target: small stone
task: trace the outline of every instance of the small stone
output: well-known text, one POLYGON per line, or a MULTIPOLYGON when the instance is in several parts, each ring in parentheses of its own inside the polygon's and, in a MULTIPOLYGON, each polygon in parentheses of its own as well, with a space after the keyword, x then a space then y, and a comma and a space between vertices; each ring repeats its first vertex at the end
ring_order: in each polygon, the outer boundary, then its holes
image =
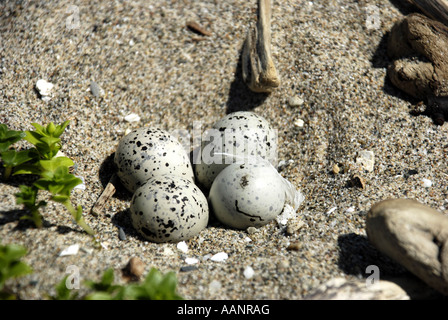
POLYGON ((297 220, 299 221, 295 221, 288 223, 288 224, 285 231, 286 233, 286 235, 291 236, 297 233, 305 224, 302 220, 297 220))
POLYGON ((288 101, 289 106, 293 107, 297 107, 302 105, 304 102, 302 98, 295 96, 294 97, 290 97, 288 101))
POLYGON ((73 244, 75 245, 71 245, 60 252, 59 256, 61 256, 76 255, 78 252, 80 247, 79 244, 73 244))
POLYGON ((217 262, 221 262, 225 261, 228 257, 227 253, 223 252, 220 252, 216 254, 211 257, 210 260, 217 262))
POLYGON ((185 261, 185 263, 190 264, 188 265, 195 264, 196 264, 200 261, 196 258, 186 258, 185 261))
POLYGON ((80 176, 76 176, 75 174, 75 177, 81 179, 82 183, 79 184, 74 187, 73 189, 85 190, 86 188, 85 181, 84 177, 80 176))
POLYGON ((181 252, 186 253, 188 252, 188 247, 185 241, 182 241, 177 244, 177 250, 178 248, 181 252))
POLYGON ((249 279, 253 277, 255 273, 252 267, 251 266, 247 266, 244 270, 243 274, 246 279, 249 279))
POLYGON ((119 227, 119 239, 123 241, 126 241, 127 240, 126 235, 122 227, 119 227))
POLYGON ((90 84, 90 90, 93 96, 98 97, 96 98, 103 96, 104 94, 104 90, 94 81, 93 80, 90 84))
POLYGON ((132 257, 129 261, 125 268, 122 269, 122 273, 124 278, 129 281, 138 281, 142 274, 144 273, 145 267, 144 263, 142 262, 140 258, 136 257, 132 257))
POLYGON ((259 230, 257 228, 253 227, 248 227, 246 230, 248 234, 253 234, 258 232, 259 230))
POLYGON ((357 174, 353 176, 350 182, 352 186, 357 187, 364 189, 365 189, 365 179, 359 175, 357 174))
POLYGON ((366 225, 366 230, 369 241, 379 250, 402 265, 429 285, 443 294, 448 295, 448 217, 441 213, 415 200, 407 199, 392 199, 382 201, 374 205, 367 214, 366 225))
POLYGON ((431 187, 432 185, 432 181, 428 179, 424 178, 422 180, 422 185, 427 188, 431 187))
POLYGON ((340 171, 341 170, 339 166, 337 165, 339 164, 334 164, 332 168, 332 170, 334 174, 338 174, 340 171))
POLYGON ((192 265, 187 265, 189 266, 183 266, 180 268, 180 272, 187 272, 199 269, 197 267, 192 265))
POLYGON ((304 297, 305 300, 410 300, 410 298, 406 292, 401 287, 394 283, 389 281, 381 280, 375 285, 367 286, 365 280, 347 280, 343 278, 333 278, 320 286, 304 297))
POLYGON ((140 121, 140 116, 134 113, 132 113, 124 117, 124 120, 128 122, 136 122, 140 121))
POLYGON ((289 251, 297 251, 301 250, 303 246, 301 242, 295 241, 297 242, 294 242, 290 243, 286 249, 289 251))
POLYGON ((39 79, 36 84, 36 88, 40 95, 42 100, 47 101, 48 101, 51 99, 50 94, 51 96, 51 92, 54 86, 55 85, 43 79, 39 79))
POLYGON ((360 164, 362 168, 368 171, 368 172, 372 172, 374 169, 374 155, 373 151, 368 151, 365 150, 358 152, 358 156, 356 160, 356 163, 360 164))
POLYGON ((296 211, 291 205, 287 204, 284 207, 283 211, 276 217, 276 220, 279 226, 283 226, 287 225, 288 221, 296 217, 296 211))
POLYGON ((297 119, 294 123, 295 126, 301 128, 304 126, 304 121, 301 119, 297 119))

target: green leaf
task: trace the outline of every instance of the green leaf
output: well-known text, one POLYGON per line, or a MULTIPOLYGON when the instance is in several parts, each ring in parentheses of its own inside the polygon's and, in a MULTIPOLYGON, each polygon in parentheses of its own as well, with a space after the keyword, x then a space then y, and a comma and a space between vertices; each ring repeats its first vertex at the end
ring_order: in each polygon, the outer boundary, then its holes
MULTIPOLYGON (((50 160, 40 160, 39 163, 43 170, 41 171, 46 171, 54 173, 58 168, 62 167, 66 167, 67 174, 68 172, 68 167, 75 165, 74 164, 74 163, 70 158, 66 157, 56 157, 50 160)), ((61 171, 61 175, 64 175, 65 169, 58 169, 60 170, 64 170, 64 172, 61 171)))
POLYGON ((35 205, 35 203, 37 195, 37 189, 29 186, 24 185, 20 185, 19 188, 21 192, 15 194, 16 198, 16 204, 24 204, 28 208, 36 206, 35 205))
POLYGON ((36 130, 35 130, 39 135, 44 136, 46 135, 46 129, 41 125, 37 123, 31 123, 32 126, 35 127, 36 130))
POLYGON ((24 139, 33 145, 36 146, 40 144, 42 144, 40 140, 42 136, 42 135, 37 132, 33 131, 27 131, 26 130, 24 139))
POLYGON ((25 133, 21 131, 9 130, 7 126, 4 124, 0 124, 0 152, 4 152, 5 151, 14 143, 20 140, 25 137, 25 133))
POLYGON ((50 299, 55 300, 75 300, 79 297, 77 296, 79 295, 77 291, 74 291, 68 288, 66 283, 68 276, 65 276, 55 287, 56 295, 54 296, 49 296, 50 299))
POLYGON ((100 282, 95 282, 90 280, 86 281, 85 280, 85 285, 89 288, 95 291, 106 293, 112 293, 121 287, 118 285, 113 285, 114 277, 114 271, 111 267, 104 272, 100 282))
POLYGON ((52 200, 59 203, 65 203, 70 200, 70 197, 69 196, 61 195, 55 195, 51 197, 51 201, 52 200))
POLYGON ((13 175, 25 174, 29 174, 40 175, 42 171, 41 167, 39 165, 33 164, 27 162, 17 166, 14 171, 14 173, 13 175))
POLYGON ((69 125, 70 121, 67 120, 60 125, 56 126, 55 131, 54 129, 53 136, 56 137, 60 137, 64 131, 67 126, 69 125))
POLYGON ((0 290, 2 289, 7 279, 22 276, 32 272, 31 267, 24 263, 20 261, 21 259, 27 252, 26 248, 20 245, 14 244, 10 244, 6 245, 0 245, 0 290))
POLYGON ((15 167, 16 167, 28 161, 35 159, 36 155, 35 151, 31 149, 27 150, 19 151, 18 152, 14 150, 8 150, 0 154, 4 163, 4 166, 15 167))
MULTIPOLYGON (((37 188, 44 190, 50 191, 54 195, 58 195, 65 196, 69 197, 71 192, 74 187, 82 183, 81 179, 76 177, 68 172, 68 167, 62 166, 55 167, 58 162, 59 161, 55 160, 60 158, 56 158, 51 160, 44 160, 40 161, 42 167, 48 170, 44 171, 41 175, 42 178, 36 181, 34 184, 37 188)), ((71 160, 65 157, 61 157, 62 162, 66 159, 71 160)), ((57 200, 55 201, 61 202, 61 200, 57 200)))

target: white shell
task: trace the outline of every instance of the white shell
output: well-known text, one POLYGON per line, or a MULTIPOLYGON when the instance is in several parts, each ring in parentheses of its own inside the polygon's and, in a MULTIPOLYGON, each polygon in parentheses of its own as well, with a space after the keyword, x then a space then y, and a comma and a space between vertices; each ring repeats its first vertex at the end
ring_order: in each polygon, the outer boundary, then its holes
POLYGON ((162 175, 149 180, 142 186, 136 190, 132 198, 130 207, 132 224, 137 231, 145 238, 151 241, 158 242, 177 242, 189 239, 197 235, 207 226, 209 215, 207 199, 201 191, 194 183, 189 180, 172 175, 162 175))
POLYGON ((249 227, 258 227, 266 224, 275 219, 282 211, 285 205, 287 197, 286 192, 287 187, 283 179, 274 168, 267 161, 254 164, 231 164, 219 173, 212 185, 209 196, 210 203, 217 218, 224 224, 237 229, 245 229, 249 227))
POLYGON ((189 156, 179 141, 164 130, 156 128, 144 127, 135 130, 123 137, 119 144, 115 153, 114 161, 117 167, 117 174, 123 184, 130 192, 134 192, 137 188, 144 184, 147 180, 155 176, 165 174, 173 174, 187 179, 194 182, 194 175, 189 156))
POLYGON ((202 143, 200 157, 196 158, 194 169, 197 182, 206 188, 210 188, 215 177, 226 167, 232 163, 250 162, 255 157, 266 159, 275 166, 277 162, 277 132, 272 127, 266 119, 250 111, 240 111, 229 114, 215 123, 209 133, 208 137, 202 143))

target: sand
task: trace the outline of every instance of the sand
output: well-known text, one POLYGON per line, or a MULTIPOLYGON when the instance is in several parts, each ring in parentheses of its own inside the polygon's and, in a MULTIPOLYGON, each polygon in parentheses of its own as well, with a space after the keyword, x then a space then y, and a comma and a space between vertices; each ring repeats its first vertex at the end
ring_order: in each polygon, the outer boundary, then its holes
POLYGON ((117 281, 123 282, 120 271, 133 256, 140 257, 148 270, 153 266, 164 272, 173 271, 177 273, 179 293, 187 299, 301 299, 321 284, 333 278, 362 279, 367 277, 366 266, 378 265, 382 277, 408 276, 408 272, 372 247, 365 234, 365 215, 373 204, 387 198, 412 198, 448 214, 447 124, 436 126, 429 117, 411 115, 410 105, 417 103, 393 87, 385 75, 388 61, 385 41, 392 24, 415 9, 392 1, 308 1, 296 0, 274 1, 272 8, 272 53, 282 82, 280 87, 269 95, 251 93, 242 81, 240 55, 250 19, 254 18, 256 1, 60 1, 1 1, 0 6, 0 121, 15 130, 30 130, 32 122, 42 123, 70 121, 70 125, 62 137, 63 153, 76 163, 75 174, 85 179, 85 190, 73 190, 72 203, 83 205, 85 220, 96 230, 101 249, 72 220, 63 206, 50 202, 43 212, 45 227, 39 230, 19 219, 24 212, 14 197, 19 185, 27 182, 26 178, 18 177, 0 183, 0 238, 3 243, 23 244, 29 251, 24 259, 35 272, 7 283, 20 299, 44 299, 66 274, 67 266, 74 265, 79 268, 81 279, 99 279, 106 268, 114 268, 117 281), (265 117, 278 130, 280 173, 307 197, 290 225, 302 223, 303 227, 288 231, 274 222, 261 228, 255 233, 227 228, 212 219, 209 226, 197 237, 187 241, 188 252, 184 253, 173 244, 156 244, 144 240, 133 230, 129 217, 130 194, 120 188, 99 217, 91 216, 89 212, 113 173, 110 158, 125 130, 146 126, 157 126, 167 130, 191 131, 196 120, 206 129, 226 114, 239 110, 250 110, 265 117), (51 101, 43 101, 34 88, 40 78, 55 84, 51 101), (362 150, 374 152, 374 171, 364 170, 356 160, 362 150), (186 28, 187 21, 195 21, 211 32, 211 36, 198 35, 186 28), (79 254, 60 257, 60 251, 72 244, 80 244, 79 254), (96 97, 89 90, 92 80, 104 90, 104 95, 96 97), (228 258, 218 263, 208 258, 219 252, 227 252, 228 258), (132 113, 139 115, 140 121, 130 123, 123 118, 132 113), (364 181, 364 188, 350 182, 356 174, 364 181), (198 264, 187 265, 184 258, 198 258, 198 264), (249 279, 243 272, 250 266, 255 273, 249 279), (126 241, 119 238, 120 226, 126 235, 126 241), (341 169, 336 175, 332 170, 335 164, 341 169), (304 101, 290 104, 291 99, 304 101))

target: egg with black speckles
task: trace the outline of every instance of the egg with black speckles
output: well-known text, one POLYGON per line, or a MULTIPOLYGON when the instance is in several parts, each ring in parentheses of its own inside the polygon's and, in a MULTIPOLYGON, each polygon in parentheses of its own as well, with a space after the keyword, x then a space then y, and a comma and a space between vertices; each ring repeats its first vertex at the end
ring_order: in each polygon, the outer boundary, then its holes
POLYGON ((274 165, 277 165, 277 141, 278 137, 277 132, 265 118, 251 111, 238 111, 227 115, 215 123, 204 138, 199 151, 194 157, 194 171, 197 183, 207 188, 210 188, 216 176, 226 167, 232 163, 243 163, 248 159, 256 157, 266 159, 274 165))
POLYGON ((158 128, 142 127, 131 132, 121 139, 116 150, 114 158, 114 162, 117 168, 117 174, 123 184, 130 192, 134 192, 137 188, 144 184, 147 180, 155 176, 165 174, 174 174, 194 182, 194 175, 189 155, 177 139, 164 130, 158 128))
POLYGON ((287 200, 287 186, 284 180, 270 163, 266 162, 257 162, 259 163, 235 164, 231 164, 221 171, 215 179, 210 190, 209 196, 209 200, 212 210, 219 221, 228 226, 238 229, 245 229, 249 227, 260 227, 274 220, 283 210, 287 200))
POLYGON ((191 181, 175 175, 161 175, 148 180, 147 182, 136 190, 131 200, 130 208, 132 225, 145 239, 155 242, 177 242, 193 238, 199 234, 207 225, 209 217, 209 209, 207 199, 200 189, 191 181))

